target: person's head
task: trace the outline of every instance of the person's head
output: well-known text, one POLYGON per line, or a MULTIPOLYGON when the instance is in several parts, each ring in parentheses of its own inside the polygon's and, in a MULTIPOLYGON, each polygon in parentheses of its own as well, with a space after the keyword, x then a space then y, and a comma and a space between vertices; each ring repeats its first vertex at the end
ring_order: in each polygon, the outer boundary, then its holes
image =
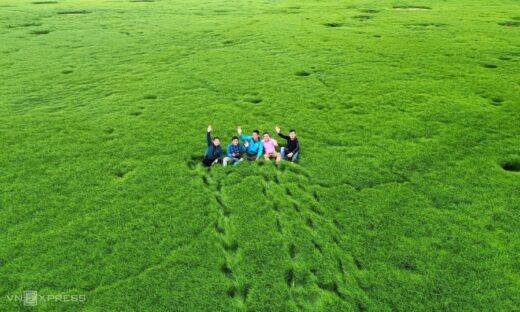
POLYGON ((296 137, 296 131, 293 129, 292 128, 289 132, 289 136, 291 140, 294 140, 296 137))
POLYGON ((233 136, 232 140, 232 144, 233 146, 237 146, 239 143, 239 138, 237 136, 233 136))
POLYGON ((263 137, 264 141, 267 141, 265 142, 269 141, 270 137, 269 133, 268 132, 264 132, 263 137))
POLYGON ((220 138, 218 137, 214 137, 213 139, 213 143, 215 146, 219 146, 220 144, 220 138))
POLYGON ((259 137, 259 130, 254 130, 252 136, 254 140, 254 141, 258 141, 259 137))

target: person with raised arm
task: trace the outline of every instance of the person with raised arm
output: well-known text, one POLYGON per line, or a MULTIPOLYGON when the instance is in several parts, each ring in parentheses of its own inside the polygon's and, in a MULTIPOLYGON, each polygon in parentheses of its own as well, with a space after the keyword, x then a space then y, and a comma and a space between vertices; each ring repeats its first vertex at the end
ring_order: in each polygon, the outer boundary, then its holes
POLYGON ((281 138, 285 139, 287 143, 286 146, 281 148, 281 159, 285 160, 290 159, 294 163, 297 159, 299 155, 300 147, 296 132, 293 128, 289 131, 289 135, 286 135, 281 133, 281 129, 277 126, 276 125, 275 130, 281 138))
POLYGON ((260 160, 263 154, 263 144, 261 140, 259 138, 259 132, 258 130, 254 130, 251 136, 246 136, 242 134, 242 130, 241 127, 238 127, 237 130, 240 139, 248 144, 246 151, 246 156, 248 160, 260 160))
POLYGON ((202 162, 205 166, 212 166, 218 163, 220 159, 222 156, 222 149, 220 145, 220 138, 215 136, 212 140, 211 133, 212 129, 211 125, 208 125, 206 137, 207 143, 207 148, 203 159, 202 162))

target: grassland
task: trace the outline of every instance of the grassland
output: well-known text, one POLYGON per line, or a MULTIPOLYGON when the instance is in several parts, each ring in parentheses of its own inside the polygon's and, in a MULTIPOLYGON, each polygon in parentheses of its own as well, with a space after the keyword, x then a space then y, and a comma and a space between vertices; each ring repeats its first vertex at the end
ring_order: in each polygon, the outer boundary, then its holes
POLYGON ((24 310, 23 304, 7 298, 31 289, 43 294, 84 294, 87 302, 41 302, 31 310, 54 311, 519 311, 520 295, 520 2, 511 0, 381 1, 354 0, 350 1, 268 1, 208 0, 202 1, 0 0, 0 311, 24 310), (302 148, 300 164, 251 164, 206 170, 197 163, 205 148, 205 127, 211 123, 226 145, 239 124, 246 131, 297 128, 302 148))

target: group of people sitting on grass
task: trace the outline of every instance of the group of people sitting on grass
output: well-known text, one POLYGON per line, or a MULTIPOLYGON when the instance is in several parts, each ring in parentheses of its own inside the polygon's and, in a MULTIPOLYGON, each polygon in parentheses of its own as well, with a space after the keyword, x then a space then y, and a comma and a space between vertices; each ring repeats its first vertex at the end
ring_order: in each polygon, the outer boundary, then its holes
POLYGON ((264 132, 262 141, 260 138, 260 131, 254 130, 251 136, 244 136, 240 127, 237 128, 238 136, 233 137, 231 143, 227 147, 225 157, 220 144, 220 138, 215 136, 212 140, 211 134, 212 128, 210 124, 207 129, 207 143, 208 147, 205 153, 202 163, 206 166, 212 166, 218 164, 221 160, 224 167, 230 164, 237 165, 245 159, 251 161, 255 161, 263 159, 268 160, 274 158, 277 164, 282 160, 290 160, 294 162, 297 160, 299 153, 299 143, 294 129, 290 130, 288 135, 282 134, 279 127, 274 127, 277 134, 287 142, 286 146, 281 148, 280 152, 275 151, 278 146, 277 141, 271 138, 268 132, 264 132), (243 141, 243 145, 239 141, 239 139, 243 141))

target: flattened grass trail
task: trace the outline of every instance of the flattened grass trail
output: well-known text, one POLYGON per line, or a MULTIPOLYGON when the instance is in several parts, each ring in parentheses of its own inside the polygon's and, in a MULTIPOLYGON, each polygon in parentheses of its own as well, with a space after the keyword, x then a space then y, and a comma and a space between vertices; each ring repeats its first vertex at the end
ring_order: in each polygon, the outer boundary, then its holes
POLYGON ((359 1, 268 1, 208 0, 202 1, 0 0, 0 311, 24 310, 23 302, 11 299, 31 289, 42 295, 85 295, 86 302, 57 302, 40 300, 34 309, 45 311, 515 311, 520 305, 520 7, 518 0, 359 1), (238 124, 249 134, 253 129, 267 130, 296 128, 301 142, 300 164, 245 163, 236 167, 205 169, 198 164, 205 147, 205 129, 209 123, 227 146, 238 124))

